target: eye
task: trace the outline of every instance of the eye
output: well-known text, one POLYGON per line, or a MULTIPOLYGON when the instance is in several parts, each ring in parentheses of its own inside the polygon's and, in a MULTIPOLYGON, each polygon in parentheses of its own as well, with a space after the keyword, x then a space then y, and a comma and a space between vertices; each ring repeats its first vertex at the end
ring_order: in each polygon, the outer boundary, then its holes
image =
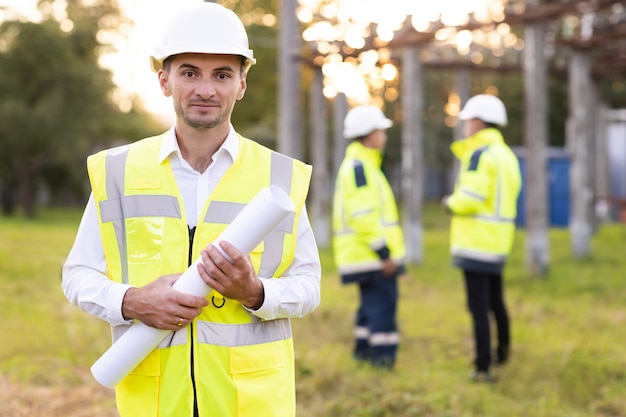
POLYGON ((191 78, 195 76, 195 75, 193 71, 185 71, 182 73, 183 77, 187 78, 191 78))
POLYGON ((226 80, 230 78, 230 74, 226 73, 218 73, 217 76, 218 79, 222 80, 226 80))

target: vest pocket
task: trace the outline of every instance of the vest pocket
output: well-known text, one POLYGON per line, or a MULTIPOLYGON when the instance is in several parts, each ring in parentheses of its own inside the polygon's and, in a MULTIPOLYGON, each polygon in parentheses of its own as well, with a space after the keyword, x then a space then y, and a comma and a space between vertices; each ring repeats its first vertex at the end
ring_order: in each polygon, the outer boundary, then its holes
POLYGON ((230 372, 233 374, 241 374, 277 368, 285 366, 285 360, 284 347, 285 341, 273 342, 255 345, 231 347, 230 352, 230 372))
POLYGON ((131 283, 137 286, 141 286, 154 279, 159 272, 158 268, 162 262, 165 222, 164 217, 153 217, 147 218, 128 219, 126 220, 127 234, 127 239, 126 248, 128 260, 129 276, 133 280, 131 283), (138 282, 136 277, 143 277, 147 282, 138 282))
POLYGON ((121 417, 157 417, 158 415, 160 384, 161 380, 160 373, 160 350, 157 349, 147 356, 137 367, 126 376, 116 388, 116 400, 118 411, 121 417))
POLYGON ((129 375, 156 376, 161 376, 161 349, 157 348, 152 351, 148 356, 137 365, 137 367, 130 372, 129 375))
POLYGON ((234 347, 230 349, 230 369, 237 394, 238 416, 244 417, 266 415, 287 417, 295 415, 295 386, 292 359, 289 347, 291 342, 284 340, 257 345, 234 347))
POLYGON ((117 407, 120 417, 158 417, 159 413, 158 409, 159 403, 159 386, 160 378, 158 377, 135 375, 131 373, 116 387, 116 401, 117 407))

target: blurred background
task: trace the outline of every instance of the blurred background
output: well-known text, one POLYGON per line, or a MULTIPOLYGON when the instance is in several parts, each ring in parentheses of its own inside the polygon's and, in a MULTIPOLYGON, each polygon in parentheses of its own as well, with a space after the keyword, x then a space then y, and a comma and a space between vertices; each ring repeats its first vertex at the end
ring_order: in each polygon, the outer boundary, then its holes
MULTIPOLYGON (((245 23, 257 62, 248 75, 248 90, 234 111, 233 124, 241 134, 313 165, 313 179, 307 205, 324 264, 323 303, 313 316, 295 324, 300 416, 312 416, 625 416, 624 269, 623 247, 626 217, 626 0, 225 0, 216 2, 233 9, 245 23), (525 183, 518 204, 518 238, 507 273, 517 346, 507 382, 492 390, 470 387, 458 372, 471 347, 457 271, 449 267, 446 217, 437 209, 438 201, 453 188, 456 167, 448 146, 462 135, 456 117, 466 100, 479 92, 497 95, 506 104, 510 123, 502 132, 521 160, 525 183), (335 173, 347 142, 341 136, 344 115, 354 104, 376 104, 394 121, 383 166, 400 203, 410 266, 399 313, 404 339, 398 373, 383 376, 352 367, 349 358, 351 315, 356 300, 338 284, 330 251, 330 206, 335 173)), ((0 305, 11 320, 0 321, 0 416, 114 416, 112 392, 96 385, 87 369, 110 343, 106 325, 69 306, 60 290, 60 265, 69 250, 89 191, 85 162, 88 154, 163 132, 173 124, 171 103, 161 95, 156 76, 150 72, 148 57, 161 22, 171 6, 188 0, 0 0, 0 285, 0 305)))
MULTIPOLYGON (((564 0, 534 1, 504 0, 389 1, 365 0, 226 0, 219 2, 239 13, 249 32, 250 44, 259 62, 249 73, 247 95, 234 112, 233 123, 240 133, 315 166, 309 210, 321 246, 329 244, 329 209, 334 176, 346 143, 341 137, 342 119, 349 107, 363 103, 375 104, 394 120, 384 166, 403 208, 410 261, 420 262, 423 256, 421 230, 423 202, 436 201, 452 189, 455 165, 448 145, 461 136, 456 116, 469 96, 483 92, 499 96, 507 106, 510 123, 504 130, 505 139, 516 149, 525 172, 518 224, 530 230, 529 267, 540 274, 547 267, 545 239, 548 226, 571 227, 574 250, 580 257, 588 254, 589 239, 599 222, 626 219, 626 13, 624 0, 564 0)), ((88 154, 116 144, 126 143, 166 130, 173 120, 169 101, 163 97, 147 62, 154 39, 172 1, 26 0, 0 1, 0 144, 0 193, 2 213, 36 216, 38 207, 83 205, 88 193, 84 162, 88 154)))

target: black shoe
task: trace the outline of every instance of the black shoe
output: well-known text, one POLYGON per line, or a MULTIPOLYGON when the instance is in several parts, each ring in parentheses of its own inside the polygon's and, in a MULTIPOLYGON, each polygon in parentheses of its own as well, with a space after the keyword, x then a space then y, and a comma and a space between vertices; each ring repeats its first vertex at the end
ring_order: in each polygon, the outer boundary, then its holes
POLYGON ((498 348, 496 354, 497 358, 496 363, 499 366, 506 364, 509 358, 510 354, 510 350, 507 346, 506 348, 498 348))
POLYGON ((496 380, 494 376, 488 371, 481 371, 473 370, 469 375, 470 380, 477 383, 492 383, 496 382, 496 380))

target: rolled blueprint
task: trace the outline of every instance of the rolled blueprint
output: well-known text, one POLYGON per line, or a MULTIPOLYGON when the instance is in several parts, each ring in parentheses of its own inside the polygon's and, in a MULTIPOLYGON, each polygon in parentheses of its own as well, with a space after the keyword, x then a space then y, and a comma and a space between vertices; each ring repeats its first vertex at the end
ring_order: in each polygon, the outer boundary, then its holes
MULTIPOLYGON (((293 203, 287 194, 281 189, 275 186, 262 189, 225 229, 214 242, 215 246, 227 259, 231 260, 217 244, 222 240, 230 243, 238 249, 246 256, 273 230, 294 210, 293 203)), ((172 332, 148 326, 142 322, 137 321, 92 365, 91 371, 96 380, 106 387, 113 388, 172 332)), ((205 298, 212 290, 201 278, 197 271, 197 264, 202 261, 199 257, 178 279, 173 285, 175 290, 205 298)))

